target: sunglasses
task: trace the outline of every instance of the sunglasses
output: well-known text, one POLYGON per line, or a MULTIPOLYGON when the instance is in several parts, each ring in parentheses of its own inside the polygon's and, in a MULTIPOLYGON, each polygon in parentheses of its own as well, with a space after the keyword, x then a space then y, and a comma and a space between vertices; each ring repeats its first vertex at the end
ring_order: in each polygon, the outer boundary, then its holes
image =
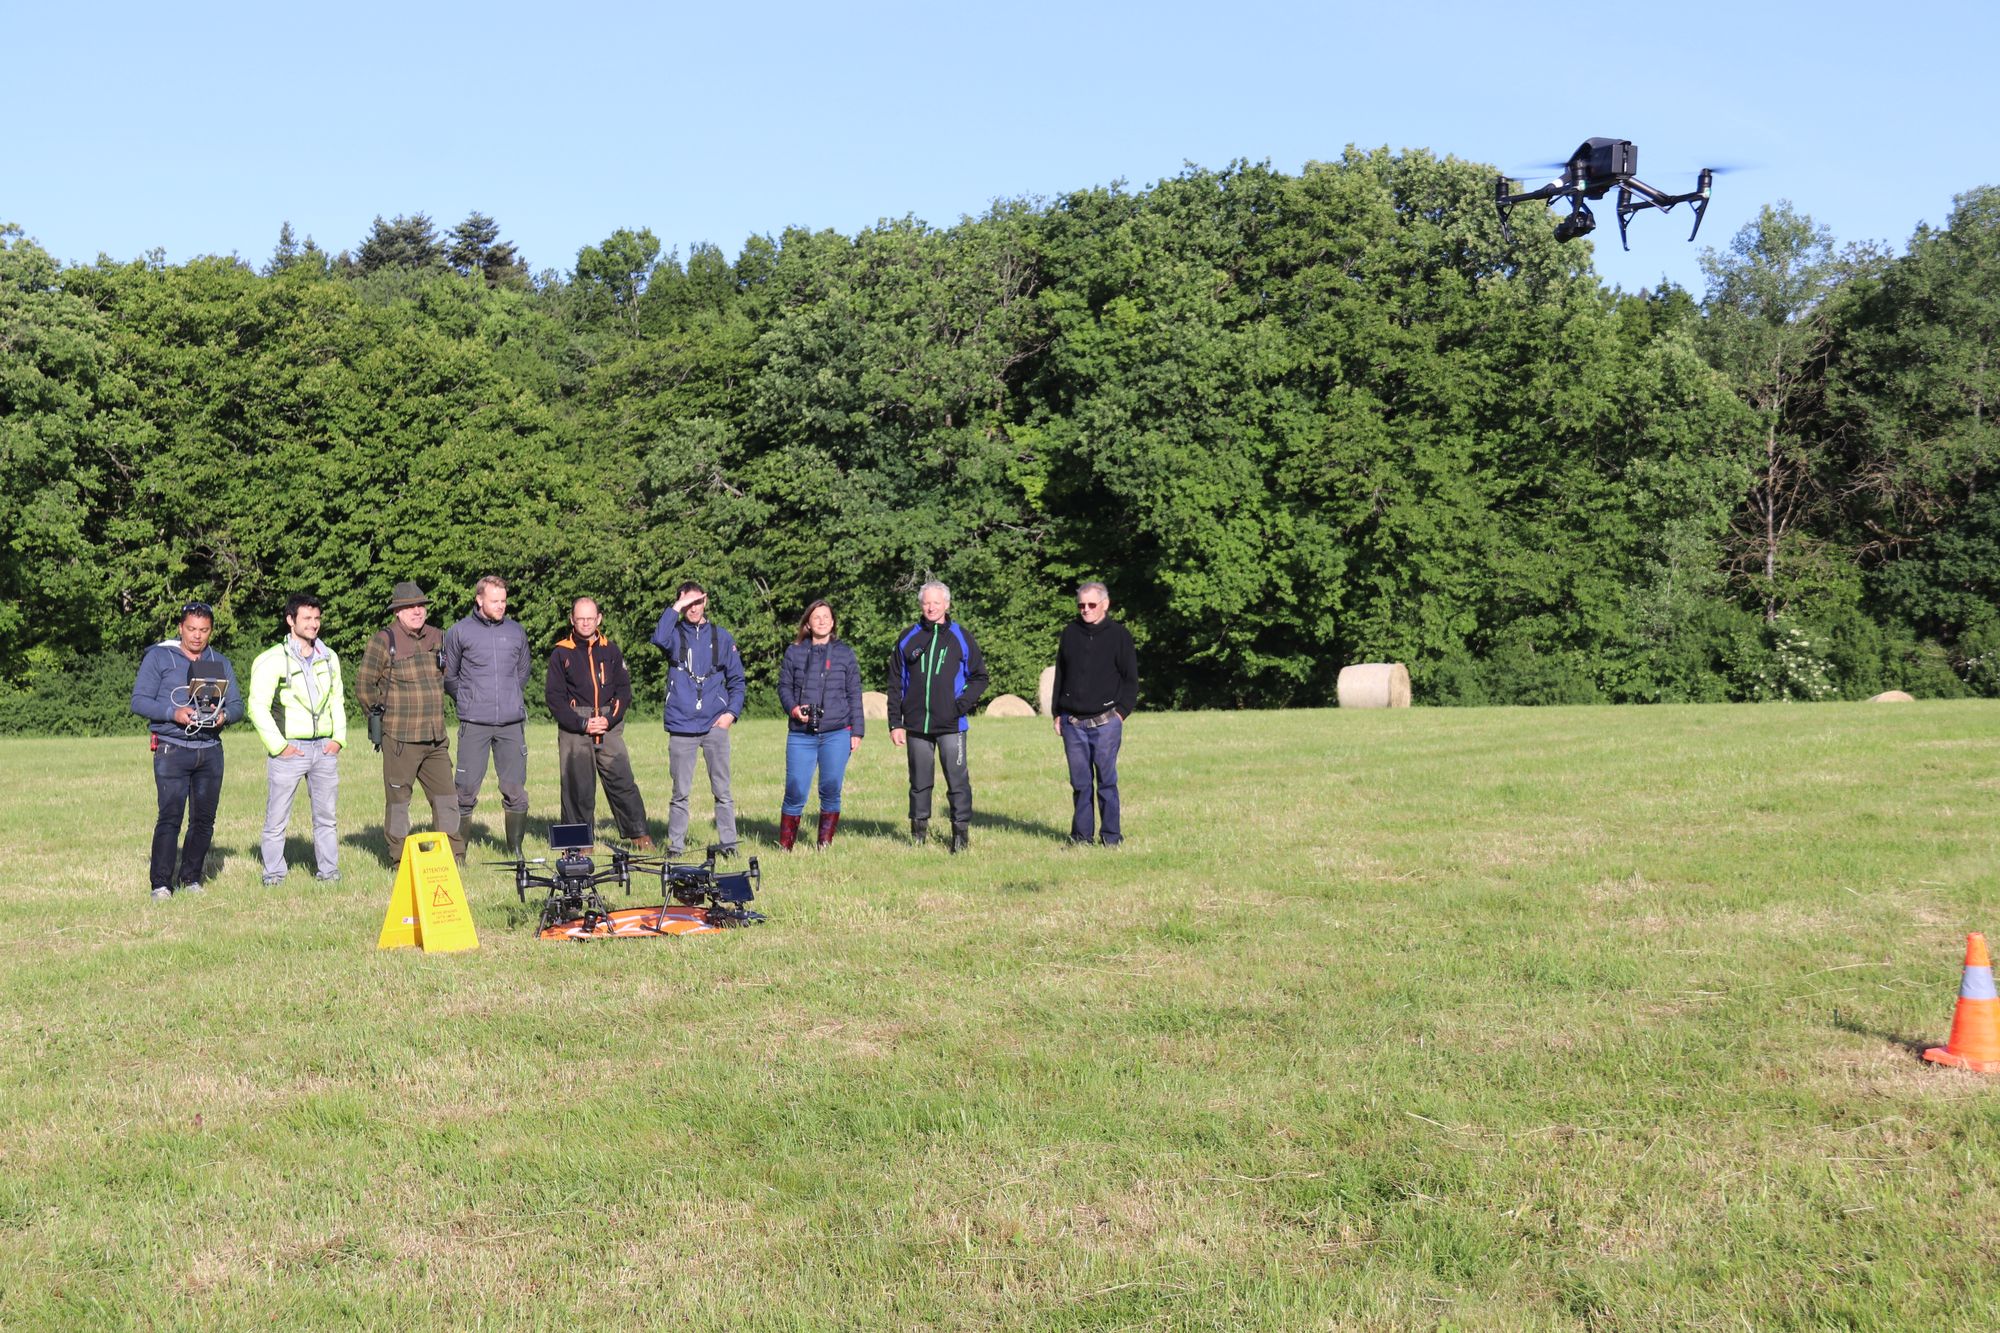
POLYGON ((190 601, 183 606, 179 615, 183 619, 190 615, 197 615, 213 619, 213 611, 211 605, 203 601, 190 601))

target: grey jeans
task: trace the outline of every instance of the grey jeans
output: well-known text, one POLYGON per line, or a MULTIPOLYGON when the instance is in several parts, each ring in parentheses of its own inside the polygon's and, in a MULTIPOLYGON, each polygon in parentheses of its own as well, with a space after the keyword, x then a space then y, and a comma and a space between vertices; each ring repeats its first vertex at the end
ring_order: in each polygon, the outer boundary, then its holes
POLYGON ((489 751, 501 791, 503 811, 525 814, 529 808, 524 724, 519 722, 502 726, 461 721, 458 738, 458 758, 455 779, 462 828, 467 828, 486 775, 489 751))
POLYGON ((909 816, 912 821, 927 821, 931 816, 936 760, 942 758, 952 828, 961 831, 967 829, 972 813, 972 792, 967 765, 967 733, 955 731, 933 735, 907 732, 906 747, 910 781, 909 816))
POLYGON ((669 734, 670 773, 672 788, 668 820, 668 852, 679 855, 684 849, 690 817, 689 802, 697 753, 704 759, 714 803, 718 841, 722 847, 733 849, 737 843, 737 832, 731 788, 729 730, 714 728, 702 735, 669 734))
POLYGON ((326 740, 308 739, 292 742, 303 752, 295 757, 270 757, 267 762, 267 804, 261 844, 264 878, 281 878, 286 874, 285 837, 298 786, 304 781, 309 793, 316 872, 323 879, 338 874, 338 847, 336 819, 339 756, 325 753, 326 740))

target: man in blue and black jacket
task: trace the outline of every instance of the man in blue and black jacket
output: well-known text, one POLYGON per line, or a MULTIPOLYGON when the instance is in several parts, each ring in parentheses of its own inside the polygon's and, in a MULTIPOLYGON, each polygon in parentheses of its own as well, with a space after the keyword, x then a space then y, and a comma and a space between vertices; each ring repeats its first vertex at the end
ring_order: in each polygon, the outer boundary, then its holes
POLYGON ((150 722, 158 812, 150 855, 151 899, 165 902, 176 892, 199 895, 225 768, 218 731, 243 717, 244 706, 230 661, 210 646, 214 612, 206 602, 190 602, 181 611, 179 637, 151 646, 142 658, 130 702, 131 711, 150 722), (179 842, 184 817, 187 829, 185 843, 179 842))
POLYGON ((728 631, 706 620, 707 596, 699 582, 683 582, 675 602, 661 615, 651 641, 669 657, 663 724, 669 735, 669 759, 672 788, 668 820, 668 855, 683 855, 690 817, 689 802, 697 754, 704 760, 714 801, 718 841, 725 856, 736 852, 737 832, 731 786, 729 730, 745 705, 746 682, 738 648, 728 631))
POLYGON ((912 837, 921 844, 927 836, 937 757, 943 757, 952 826, 950 851, 955 854, 967 848, 973 797, 965 759, 969 717, 987 687, 988 677, 982 655, 971 633, 949 617, 950 593, 944 583, 928 582, 920 590, 921 619, 898 638, 888 662, 887 717, 892 743, 907 750, 910 779, 909 817, 912 837))

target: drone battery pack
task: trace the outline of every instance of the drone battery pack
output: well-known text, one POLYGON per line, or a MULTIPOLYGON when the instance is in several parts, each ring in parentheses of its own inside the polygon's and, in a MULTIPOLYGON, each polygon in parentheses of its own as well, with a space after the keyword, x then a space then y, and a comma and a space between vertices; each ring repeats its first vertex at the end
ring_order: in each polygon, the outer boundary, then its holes
POLYGON ((1589 144, 1589 176, 1594 182, 1608 178, 1635 175, 1637 171, 1636 158, 1636 145, 1630 140, 1591 140, 1589 144))

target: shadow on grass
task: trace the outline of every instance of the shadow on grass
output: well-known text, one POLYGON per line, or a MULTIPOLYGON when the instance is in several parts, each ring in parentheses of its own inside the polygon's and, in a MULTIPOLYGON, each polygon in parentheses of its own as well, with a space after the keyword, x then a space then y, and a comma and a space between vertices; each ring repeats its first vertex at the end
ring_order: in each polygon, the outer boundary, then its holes
POLYGON ((1938 1044, 1934 1041, 1892 1032, 1860 1022, 1850 1017, 1836 1014, 1833 1025, 1846 1032, 1868 1037, 1903 1049, 1920 1059, 1925 1050, 1938 1044))
MULTIPOLYGON (((910 842, 908 822, 843 815, 837 836, 884 838, 903 843, 910 842)), ((1067 828, 1021 820, 1005 815, 986 814, 975 810, 971 823, 972 830, 1000 830, 1025 833, 1037 837, 1067 840, 1067 828)), ((778 820, 738 816, 738 833, 742 840, 776 844, 779 830, 778 820)), ((950 822, 949 815, 939 811, 929 822, 929 838, 935 842, 949 838, 950 822)), ((801 818, 800 841, 809 841, 817 827, 817 811, 810 807, 801 818)), ((690 848, 696 845, 695 828, 691 826, 689 840, 690 848)))

